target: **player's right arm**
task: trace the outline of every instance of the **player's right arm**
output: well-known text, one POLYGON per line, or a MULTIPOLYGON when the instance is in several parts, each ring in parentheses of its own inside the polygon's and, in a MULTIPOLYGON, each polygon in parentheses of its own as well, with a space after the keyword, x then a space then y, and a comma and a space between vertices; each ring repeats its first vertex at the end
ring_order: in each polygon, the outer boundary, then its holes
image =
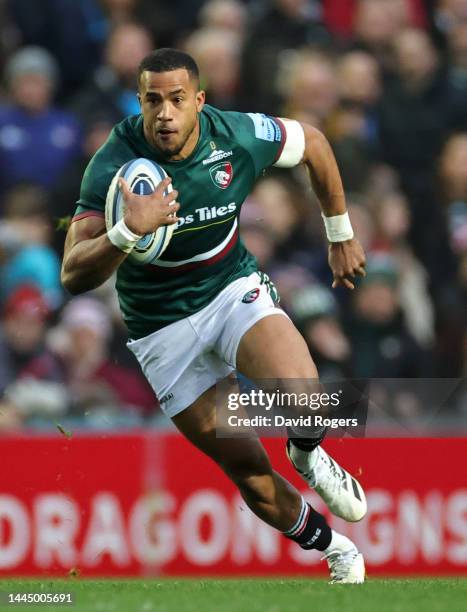
MULTIPOLYGON (((126 258, 129 253, 118 248, 109 238, 103 217, 92 215, 72 222, 66 238, 61 274, 61 282, 67 290, 74 295, 94 289, 106 281, 126 258)), ((164 191, 170 182, 171 178, 163 180, 152 194, 144 196, 137 195, 130 192, 124 179, 119 179, 125 206, 124 222, 127 229, 133 234, 139 237, 157 230, 160 226, 177 223, 178 218, 174 215, 181 205, 173 203, 179 193, 175 189, 164 196, 164 191)))
POLYGON ((97 216, 90 216, 72 222, 68 231, 65 243, 61 274, 61 280, 63 285, 71 294, 76 295, 96 288, 108 279, 128 255, 113 245, 107 236, 104 218, 97 216))

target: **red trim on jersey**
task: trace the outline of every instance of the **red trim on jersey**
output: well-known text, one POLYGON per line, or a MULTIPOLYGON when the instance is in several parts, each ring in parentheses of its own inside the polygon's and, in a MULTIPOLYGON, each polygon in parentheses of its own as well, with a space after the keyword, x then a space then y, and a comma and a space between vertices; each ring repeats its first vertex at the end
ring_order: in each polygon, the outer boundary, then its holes
POLYGON ((212 257, 206 260, 194 262, 174 267, 167 267, 157 266, 157 264, 147 264, 145 268, 157 274, 161 273, 175 274, 211 265, 223 258, 230 252, 237 242, 238 236, 238 226, 232 237, 223 250, 212 257))
POLYGON ((277 162, 282 154, 286 141, 287 137, 287 134, 286 129, 283 123, 279 118, 275 117, 274 116, 274 121, 276 121, 280 129, 281 133, 281 142, 279 150, 273 162, 273 164, 277 162))
POLYGON ((105 214, 98 211, 86 211, 74 216, 71 220, 71 223, 78 221, 84 218, 91 217, 97 217, 104 218, 105 214))

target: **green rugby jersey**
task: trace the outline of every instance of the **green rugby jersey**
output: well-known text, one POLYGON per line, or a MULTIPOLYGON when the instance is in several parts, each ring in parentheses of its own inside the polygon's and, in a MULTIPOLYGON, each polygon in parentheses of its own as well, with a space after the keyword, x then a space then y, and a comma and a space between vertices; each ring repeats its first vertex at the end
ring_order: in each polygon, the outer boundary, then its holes
POLYGON ((238 225, 241 206, 263 169, 273 164, 279 157, 285 142, 285 131, 281 121, 264 115, 222 111, 206 104, 200 115, 200 137, 194 150, 188 158, 180 161, 166 161, 144 139, 142 115, 128 117, 114 127, 107 141, 92 158, 84 174, 74 220, 91 215, 104 215, 106 195, 112 178, 120 167, 134 158, 143 157, 158 162, 172 178, 172 183, 179 193, 180 209, 177 214, 180 218, 167 249, 155 264, 141 265, 128 258, 118 267, 116 284, 121 309, 131 338, 137 339, 201 310, 229 283, 256 270, 256 260, 246 249, 240 238, 238 225))

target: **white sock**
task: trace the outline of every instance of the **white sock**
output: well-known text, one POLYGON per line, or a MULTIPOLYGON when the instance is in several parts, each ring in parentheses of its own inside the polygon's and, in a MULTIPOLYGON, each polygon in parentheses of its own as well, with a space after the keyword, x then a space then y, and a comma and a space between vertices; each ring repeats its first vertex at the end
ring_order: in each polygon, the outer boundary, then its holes
POLYGON ((297 448, 292 442, 290 453, 294 463, 298 469, 305 472, 310 470, 314 468, 317 462, 319 454, 316 447, 313 451, 307 451, 297 448))
POLYGON ((329 545, 323 552, 327 554, 332 551, 338 550, 339 551, 345 551, 350 550, 356 548, 354 544, 350 539, 343 535, 337 532, 332 529, 332 537, 331 541, 329 545))
POLYGON ((310 469, 314 469, 317 463, 319 456, 318 448, 316 448, 310 453, 308 453, 308 462, 310 469))

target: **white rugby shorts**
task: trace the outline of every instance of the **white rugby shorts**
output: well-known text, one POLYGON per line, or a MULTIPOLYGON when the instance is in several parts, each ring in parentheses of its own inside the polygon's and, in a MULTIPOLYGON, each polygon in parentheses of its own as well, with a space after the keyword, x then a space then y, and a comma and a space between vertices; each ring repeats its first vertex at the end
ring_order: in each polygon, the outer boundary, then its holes
POLYGON ((211 303, 197 313, 173 323, 143 338, 128 341, 127 346, 134 353, 159 400, 163 412, 169 417, 174 417, 192 404, 201 394, 234 371, 236 367, 236 353, 242 336, 260 319, 273 314, 280 314, 287 316, 283 310, 277 307, 270 294, 268 286, 256 271, 248 276, 235 280, 220 292, 211 303))

